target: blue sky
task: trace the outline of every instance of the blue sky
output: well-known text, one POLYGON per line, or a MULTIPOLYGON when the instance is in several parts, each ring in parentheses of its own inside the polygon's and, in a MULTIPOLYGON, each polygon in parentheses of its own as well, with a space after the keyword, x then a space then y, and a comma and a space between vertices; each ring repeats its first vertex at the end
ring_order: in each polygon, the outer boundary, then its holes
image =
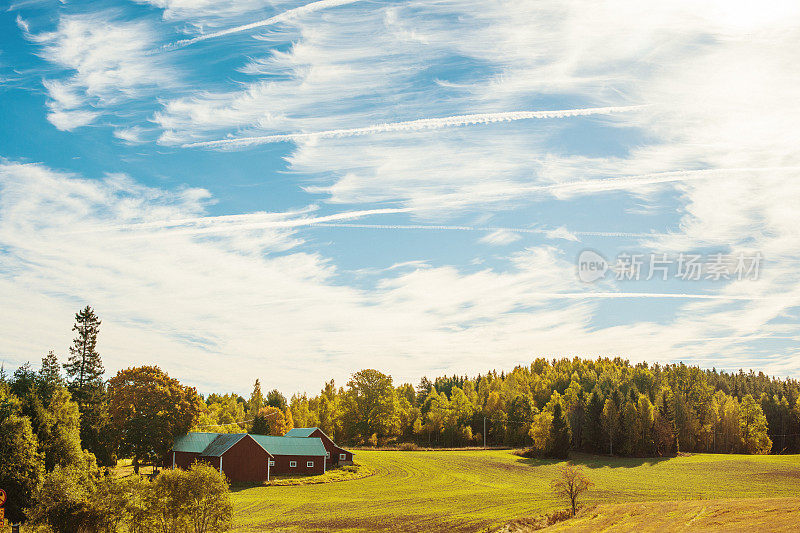
POLYGON ((330 377, 341 383, 361 367, 378 367, 404 382, 426 375, 474 373, 524 364, 534 357, 620 355, 635 361, 684 362, 727 369, 752 368, 783 376, 800 374, 798 351, 800 156, 798 148, 800 9, 794 2, 637 2, 455 0, 399 1, 155 0, 86 2, 22 0, 0 12, 0 356, 11 369, 52 349, 65 358, 74 311, 89 303, 104 319, 99 348, 109 371, 152 362, 199 389, 248 391, 255 377, 286 392, 315 391, 330 377), (642 255, 641 280, 618 280, 613 270, 591 284, 578 279, 577 257, 588 248, 614 266, 621 254, 642 255), (677 277, 679 255, 698 254, 705 266, 699 281, 677 277), (668 279, 647 276, 652 255, 668 254, 668 279), (736 276, 735 258, 758 259, 758 275, 736 276), (714 279, 709 265, 715 254, 723 254, 727 278, 714 279))

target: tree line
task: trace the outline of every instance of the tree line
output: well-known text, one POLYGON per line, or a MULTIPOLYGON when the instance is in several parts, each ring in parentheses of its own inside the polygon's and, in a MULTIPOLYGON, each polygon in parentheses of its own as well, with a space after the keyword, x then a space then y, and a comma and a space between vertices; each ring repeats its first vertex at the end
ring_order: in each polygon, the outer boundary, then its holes
POLYGON ((416 386, 407 383, 395 385, 391 377, 372 368, 355 373, 344 387, 329 381, 317 396, 295 395, 288 400, 276 389, 263 396, 258 379, 249 400, 235 394, 208 396, 200 419, 207 430, 239 432, 247 428, 279 435, 290 426, 319 427, 342 444, 359 446, 392 445, 409 441, 422 446, 459 447, 487 444, 493 446, 527 447, 536 455, 564 456, 571 450, 614 455, 669 455, 681 452, 752 453, 800 453, 800 386, 795 379, 777 379, 755 371, 730 373, 679 364, 633 364, 621 358, 537 360, 506 373, 493 371, 476 377, 442 376, 434 379, 422 378, 416 386))

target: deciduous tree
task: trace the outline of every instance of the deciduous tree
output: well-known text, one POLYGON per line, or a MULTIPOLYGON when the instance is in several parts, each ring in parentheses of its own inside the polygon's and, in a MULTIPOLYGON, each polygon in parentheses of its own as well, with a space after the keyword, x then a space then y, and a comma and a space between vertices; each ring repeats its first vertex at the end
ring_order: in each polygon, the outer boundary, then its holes
POLYGON ((27 417, 23 417, 16 414, 9 414, 0 421, 0 486, 10 497, 5 504, 6 518, 13 522, 24 522, 34 501, 34 497, 42 482, 44 474, 44 458, 38 451, 38 443, 27 417))
POLYGON ((366 438, 374 434, 381 436, 391 433, 396 421, 395 404, 394 397, 395 393, 391 377, 373 369, 367 369, 354 373, 347 385, 348 389, 345 398, 345 417, 352 431, 366 438))
POLYGON ((558 468, 558 477, 552 481, 551 486, 556 495, 565 497, 569 499, 571 506, 572 516, 575 516, 578 506, 577 502, 580 495, 588 490, 593 483, 588 478, 580 467, 569 463, 558 468))
POLYGON ((188 432, 199 416, 201 402, 194 388, 183 386, 178 380, 171 378, 159 368, 154 366, 143 366, 119 371, 108 383, 109 408, 111 422, 119 437, 122 451, 133 456, 135 469, 142 460, 151 461, 165 456, 172 446, 175 438, 188 432))
POLYGON ((740 425, 743 444, 745 451, 752 454, 767 454, 771 450, 772 444, 767 431, 767 421, 761 407, 749 393, 742 398, 740 406, 740 425))
POLYGON ((260 435, 265 435, 282 436, 288 431, 284 413, 277 407, 268 406, 262 408, 254 418, 251 428, 252 433, 260 435))
POLYGON ((620 419, 617 404, 610 398, 606 400, 602 413, 602 424, 606 439, 609 445, 609 451, 610 455, 613 455, 613 446, 618 436, 620 424, 620 419))

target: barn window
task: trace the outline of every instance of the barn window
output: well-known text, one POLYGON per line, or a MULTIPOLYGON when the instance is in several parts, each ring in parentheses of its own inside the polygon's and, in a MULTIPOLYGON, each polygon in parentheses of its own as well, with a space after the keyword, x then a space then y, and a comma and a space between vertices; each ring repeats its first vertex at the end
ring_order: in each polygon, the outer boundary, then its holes
POLYGON ((307 461, 307 468, 312 468, 314 466, 314 462, 312 461, 307 461))
POLYGON ((330 453, 328 450, 326 453, 326 458, 330 458, 330 453))
POLYGON ((275 461, 273 460, 269 460, 269 466, 275 466, 275 461))
POLYGON ((290 461, 289 464, 290 468, 291 466, 292 468, 297 466, 297 462, 295 461, 290 461))
POLYGON ((345 453, 341 453, 339 457, 340 460, 347 460, 347 455, 345 453))

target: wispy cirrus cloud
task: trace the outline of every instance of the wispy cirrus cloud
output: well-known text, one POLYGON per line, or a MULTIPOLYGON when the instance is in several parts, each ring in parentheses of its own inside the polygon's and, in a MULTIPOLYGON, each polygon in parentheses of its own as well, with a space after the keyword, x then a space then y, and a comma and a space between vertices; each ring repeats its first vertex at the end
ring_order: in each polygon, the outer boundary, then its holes
POLYGON ((591 321, 596 301, 611 299, 655 299, 764 302, 788 298, 785 294, 650 293, 591 291, 575 279, 572 265, 554 247, 532 247, 511 254, 508 268, 464 272, 451 266, 416 265, 386 273, 372 291, 341 283, 335 267, 321 254, 300 251, 302 236, 281 228, 260 228, 210 237, 179 232, 152 233, 151 228, 165 220, 191 220, 202 214, 211 197, 198 188, 172 192, 144 187, 126 176, 110 175, 100 182, 55 172, 40 165, 5 163, 0 168, 0 234, 3 294, 20 303, 0 321, 5 348, 18 357, 35 357, 52 347, 68 345, 70 312, 89 302, 105 319, 99 346, 109 369, 124 367, 132 361, 158 363, 189 382, 207 389, 232 386, 237 390, 269 367, 273 384, 287 391, 316 388, 321 376, 342 379, 362 366, 365 359, 405 380, 450 363, 448 354, 457 353, 462 371, 477 372, 489 365, 507 366, 526 358, 524 347, 534 346, 543 353, 573 353, 592 345, 593 353, 626 353, 632 357, 664 357, 680 343, 694 340, 693 354, 713 354, 736 345, 737 339, 701 339, 724 327, 705 314, 687 315, 675 330, 640 321, 635 327, 592 328, 591 321), (120 230, 64 234, 64 228, 103 225, 120 230), (123 232, 148 231, 148 239, 119 239, 123 232), (706 316, 700 325, 691 324, 699 316, 706 316))
POLYGON ((187 39, 180 40, 163 46, 162 50, 172 50, 182 48, 203 41, 273 25, 293 20, 295 18, 322 10, 354 3, 361 0, 318 0, 304 5, 287 10, 267 19, 236 26, 222 30, 209 33, 187 39))
POLYGON ((54 76, 50 75, 42 82, 48 93, 49 120, 59 129, 68 131, 91 124, 106 111, 126 102, 148 95, 152 97, 156 88, 164 89, 175 86, 175 70, 161 59, 147 55, 149 50, 158 40, 157 30, 144 20, 125 20, 112 10, 92 13, 61 15, 54 31, 38 33, 25 32, 28 39, 41 47, 38 54, 62 72, 54 76))

